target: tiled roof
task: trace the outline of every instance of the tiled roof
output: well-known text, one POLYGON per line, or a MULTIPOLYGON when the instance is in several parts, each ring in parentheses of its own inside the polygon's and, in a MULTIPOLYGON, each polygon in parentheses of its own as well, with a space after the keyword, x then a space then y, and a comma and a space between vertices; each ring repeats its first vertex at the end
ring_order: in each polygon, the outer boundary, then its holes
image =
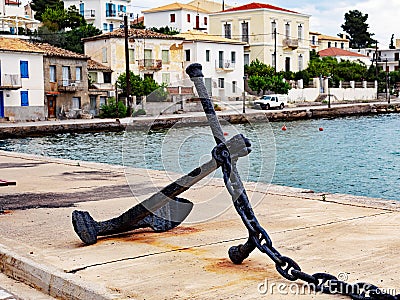
POLYGON ((236 40, 226 38, 219 36, 206 34, 206 33, 196 30, 189 30, 189 31, 175 35, 175 36, 183 38, 185 38, 185 40, 194 41, 214 42, 219 43, 238 44, 245 45, 246 43, 236 40))
POLYGON ((41 53, 45 52, 31 43, 25 40, 14 38, 8 38, 0 37, 0 50, 4 51, 21 52, 41 53))
POLYGON ((83 59, 88 59, 88 56, 74 52, 64 49, 56 47, 46 43, 34 43, 35 46, 44 51, 47 56, 53 56, 70 58, 83 59))
POLYGON ((145 22, 144 21, 144 16, 139 16, 141 17, 135 18, 129 23, 133 24, 137 24, 145 22))
POLYGON ((339 56, 346 56, 363 57, 367 57, 367 56, 354 52, 345 50, 338 48, 332 47, 319 51, 318 53, 320 57, 330 56, 334 57, 339 56))
POLYGON ((282 8, 268 4, 260 3, 253 2, 253 3, 246 4, 241 6, 230 8, 223 11, 224 12, 242 11, 245 10, 263 9, 276 10, 286 12, 288 12, 298 14, 298 12, 293 11, 282 8))
POLYGON ((176 2, 171 4, 170 4, 154 8, 142 11, 142 13, 148 13, 165 11, 178 10, 187 10, 192 11, 205 13, 209 13, 210 12, 192 5, 184 4, 176 2))
MULTIPOLYGON (((180 39, 173 36, 159 33, 151 31, 152 30, 138 29, 133 29, 129 28, 128 33, 129 38, 145 38, 166 39, 180 39)), ((125 34, 124 33, 124 28, 119 28, 115 30, 114 31, 105 33, 93 37, 89 37, 81 40, 85 41, 115 38, 124 38, 125 34)))
POLYGON ((111 68, 91 59, 89 59, 88 62, 88 70, 96 70, 112 72, 111 68))

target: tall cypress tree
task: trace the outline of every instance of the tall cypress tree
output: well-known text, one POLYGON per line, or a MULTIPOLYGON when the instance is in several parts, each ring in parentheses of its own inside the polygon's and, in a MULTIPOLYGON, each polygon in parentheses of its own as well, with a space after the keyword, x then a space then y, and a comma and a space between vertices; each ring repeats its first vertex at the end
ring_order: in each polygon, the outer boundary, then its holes
POLYGON ((370 47, 377 42, 372 37, 374 34, 369 33, 368 30, 369 26, 366 22, 368 18, 368 14, 363 14, 357 10, 352 10, 345 14, 345 23, 340 27, 349 35, 350 45, 351 48, 361 48, 370 47))

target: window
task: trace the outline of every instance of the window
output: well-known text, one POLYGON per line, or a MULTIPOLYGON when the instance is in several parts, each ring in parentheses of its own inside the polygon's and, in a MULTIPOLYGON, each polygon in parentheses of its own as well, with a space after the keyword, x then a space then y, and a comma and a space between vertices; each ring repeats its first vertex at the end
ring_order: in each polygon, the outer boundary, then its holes
POLYGON ((98 81, 97 72, 89 72, 89 77, 91 82, 94 83, 99 83, 98 81))
POLYGON ((335 42, 335 46, 337 49, 337 42, 335 42))
POLYGON ((122 5, 118 5, 118 12, 122 12, 125 13, 126 11, 126 6, 122 5))
POLYGON ((206 62, 210 62, 210 50, 206 50, 206 62))
POLYGON ((331 42, 328 42, 328 48, 332 47, 331 46, 331 42))
POLYGON ((50 82, 56 82, 56 66, 54 65, 50 65, 49 70, 50 82))
POLYGON ((75 76, 76 81, 81 81, 82 79, 82 67, 76 67, 75 71, 77 72, 75 72, 76 78, 75 76))
POLYGON ((170 22, 173 23, 175 22, 175 14, 170 14, 170 22))
POLYGON ((79 11, 80 15, 84 16, 84 3, 80 3, 79 6, 79 11))
POLYGON ((285 60, 285 71, 288 72, 291 70, 290 64, 291 66, 290 57, 286 57, 285 60))
POLYGON ((169 62, 169 50, 162 50, 162 63, 168 64, 169 62))
POLYGON ((166 84, 169 84, 170 82, 170 73, 162 73, 162 82, 166 84))
POLYGON ((301 23, 299 26, 298 24, 298 39, 301 40, 303 36, 303 27, 301 23))
POLYGON ((219 61, 218 66, 219 68, 223 68, 224 58, 224 53, 223 51, 219 51, 219 61))
POLYGON ((114 28, 114 27, 113 23, 110 23, 109 26, 109 32, 112 32, 114 28))
POLYGON ((29 78, 28 63, 28 61, 20 61, 20 72, 21 78, 29 78))
POLYGON ((100 100, 99 103, 101 109, 101 106, 106 105, 106 97, 102 96, 100 96, 100 100))
POLYGON ((290 37, 290 25, 291 24, 287 23, 285 25, 285 36, 288 40, 290 37))
POLYGON ((250 56, 247 52, 245 55, 244 53, 244 65, 249 65, 250 63, 250 56))
POLYGON ((344 43, 341 43, 341 49, 344 49, 344 43))
POLYGON ((236 93, 237 91, 237 81, 232 81, 232 93, 236 93))
POLYGON ((225 38, 229 38, 230 40, 231 36, 231 24, 225 23, 224 26, 224 34, 225 38))
POLYGON ((303 69, 303 56, 301 53, 298 58, 298 71, 302 71, 303 69))
POLYGON ((208 24, 208 20, 207 17, 204 17, 204 25, 207 25, 208 24))
POLYGON ((21 98, 21 106, 29 106, 28 91, 22 91, 20 92, 21 98))
POLYGON ((312 36, 311 43, 312 41, 312 45, 316 45, 316 37, 314 36, 312 36))
POLYGON ((106 32, 108 31, 108 24, 107 23, 103 23, 103 31, 106 32))
POLYGON ((248 24, 249 26, 248 22, 243 22, 242 24, 241 22, 242 34, 242 41, 248 43, 249 41, 248 28, 248 24))
POLYGON ((111 3, 106 3, 106 17, 115 17, 116 15, 116 8, 115 4, 111 3))
POLYGON ((75 110, 80 109, 81 107, 81 101, 80 97, 73 97, 72 100, 72 109, 75 110))
POLYGON ((63 80, 62 85, 65 86, 69 86, 70 81, 71 77, 70 68, 69 66, 63 66, 62 69, 62 82, 63 80))
POLYGON ((129 49, 129 63, 131 64, 135 64, 135 53, 134 49, 129 49))
POLYGON ((190 14, 187 14, 187 22, 191 23, 190 22, 190 14))
POLYGON ((271 23, 271 27, 272 39, 275 39, 276 37, 276 29, 277 29, 276 25, 277 25, 275 20, 274 19, 271 23))
POLYGON ((104 83, 111 83, 111 72, 103 72, 103 77, 104 83))
POLYGON ((185 51, 185 61, 190 61, 190 50, 188 49, 186 50, 185 51))
POLYGON ((234 65, 236 62, 236 52, 232 51, 231 54, 231 61, 234 65))
POLYGON ((103 63, 107 63, 108 62, 107 59, 107 48, 103 47, 105 48, 102 48, 102 61, 103 63))
POLYGON ((218 87, 222 89, 224 88, 224 78, 218 78, 218 87))

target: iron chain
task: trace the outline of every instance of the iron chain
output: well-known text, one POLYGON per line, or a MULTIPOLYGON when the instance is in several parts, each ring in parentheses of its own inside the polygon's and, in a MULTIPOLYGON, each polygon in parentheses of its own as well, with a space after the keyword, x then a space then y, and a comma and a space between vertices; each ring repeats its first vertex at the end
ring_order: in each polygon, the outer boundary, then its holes
MULTIPOLYGON (((350 284, 340 280, 334 276, 328 273, 320 273, 310 274, 303 272, 298 264, 292 259, 286 256, 283 256, 273 247, 271 238, 263 227, 259 223, 254 214, 245 191, 242 185, 238 184, 237 179, 231 175, 236 173, 235 166, 237 160, 231 159, 228 147, 219 144, 215 149, 219 147, 218 151, 213 150, 212 154, 218 164, 222 166, 223 178, 228 191, 231 195, 236 209, 247 228, 250 236, 249 240, 263 253, 267 254, 274 262, 278 273, 282 275, 285 279, 292 281, 301 280, 307 283, 318 292, 329 294, 337 294, 346 295, 355 300, 400 300, 400 294, 392 295, 381 291, 378 287, 371 284, 363 283, 350 284)), ((244 260, 250 253, 241 253, 244 260)), ((234 247, 240 251, 246 247, 234 247)), ((254 247, 249 247, 249 251, 251 252, 254 247)), ((241 263, 241 258, 237 263, 241 263)))

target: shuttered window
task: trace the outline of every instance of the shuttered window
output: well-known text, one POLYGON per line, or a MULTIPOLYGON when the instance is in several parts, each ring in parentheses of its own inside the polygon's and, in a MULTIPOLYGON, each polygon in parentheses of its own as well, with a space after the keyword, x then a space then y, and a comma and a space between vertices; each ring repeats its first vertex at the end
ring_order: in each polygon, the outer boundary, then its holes
POLYGON ((21 78, 29 78, 28 61, 20 61, 20 70, 21 78))
POLYGON ((29 106, 28 91, 22 91, 20 92, 21 96, 21 106, 29 106))

